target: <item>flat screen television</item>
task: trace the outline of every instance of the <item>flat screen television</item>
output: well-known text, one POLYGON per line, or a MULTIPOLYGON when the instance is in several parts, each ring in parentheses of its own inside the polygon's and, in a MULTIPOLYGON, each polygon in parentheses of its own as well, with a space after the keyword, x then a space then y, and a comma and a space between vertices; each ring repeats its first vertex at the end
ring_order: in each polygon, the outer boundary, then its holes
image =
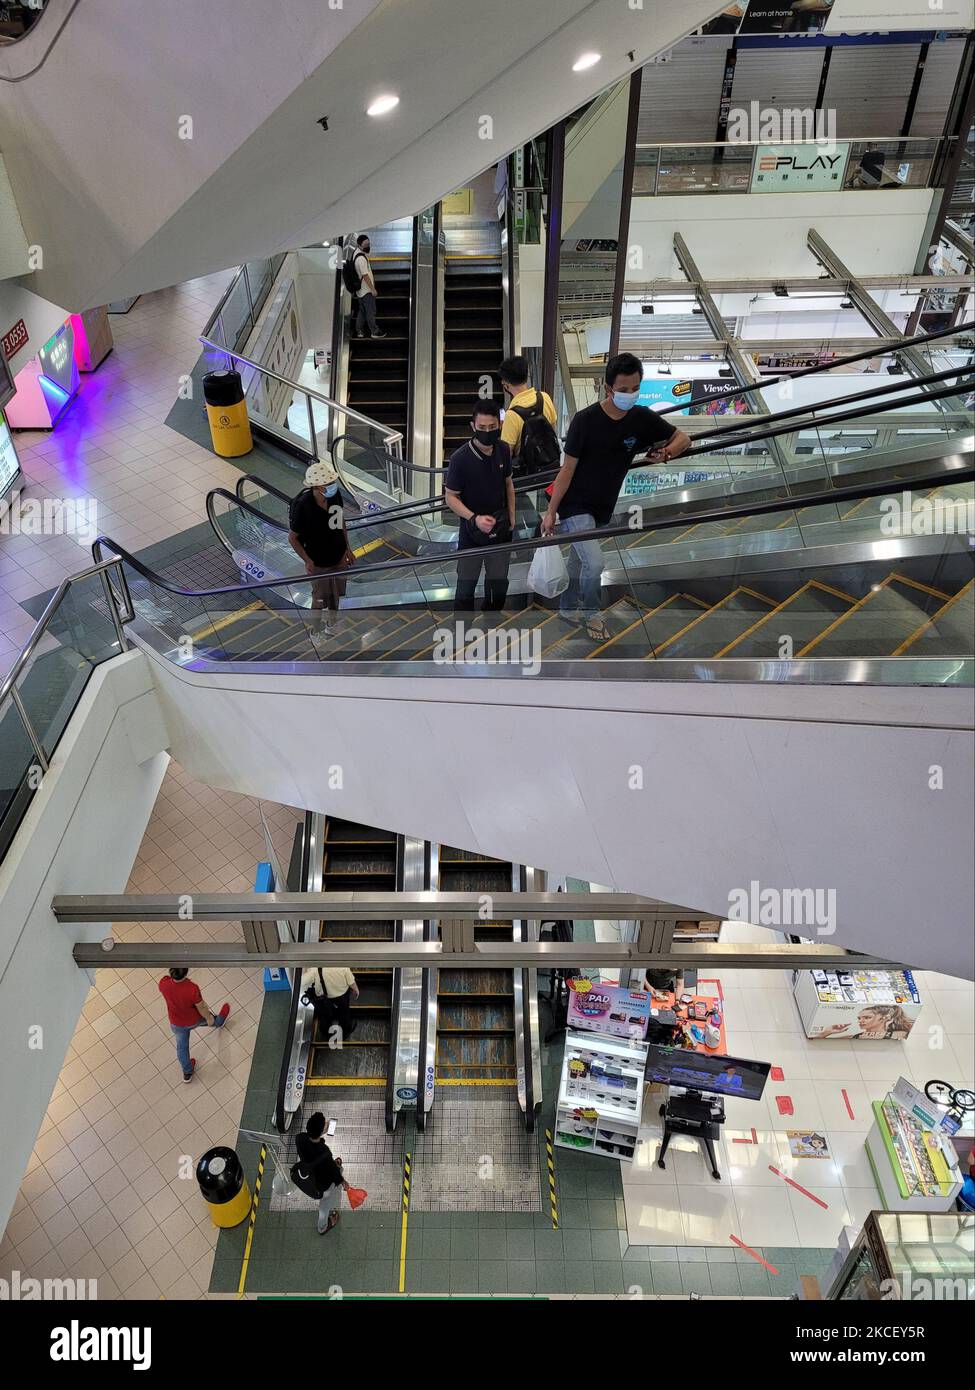
POLYGON ((646 1077, 648 1081, 726 1096, 735 1096, 756 1101, 761 1099, 770 1069, 770 1063, 702 1053, 679 1047, 651 1044, 648 1048, 646 1077))

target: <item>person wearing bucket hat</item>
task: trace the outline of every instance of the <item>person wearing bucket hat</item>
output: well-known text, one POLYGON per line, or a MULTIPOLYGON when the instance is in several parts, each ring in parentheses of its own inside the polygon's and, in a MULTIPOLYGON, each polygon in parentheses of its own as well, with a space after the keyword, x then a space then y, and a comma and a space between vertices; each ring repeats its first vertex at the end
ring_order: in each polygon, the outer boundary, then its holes
POLYGON ((289 511, 289 541, 309 575, 322 576, 312 586, 312 636, 315 641, 319 635, 332 636, 338 628, 337 615, 346 590, 346 581, 342 573, 355 562, 349 542, 338 472, 329 461, 314 461, 307 467, 304 479, 305 487, 292 501, 289 511))

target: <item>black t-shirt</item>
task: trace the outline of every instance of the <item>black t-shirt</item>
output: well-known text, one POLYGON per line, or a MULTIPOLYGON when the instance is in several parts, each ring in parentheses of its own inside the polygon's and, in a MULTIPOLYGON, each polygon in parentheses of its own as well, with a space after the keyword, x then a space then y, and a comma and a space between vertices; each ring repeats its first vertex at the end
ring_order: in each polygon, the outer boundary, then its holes
POLYGON ((296 1143, 297 1152, 303 1171, 312 1175, 320 1191, 343 1182, 343 1175, 336 1163, 329 1147, 323 1142, 316 1142, 307 1133, 303 1132, 297 1136, 296 1143))
MULTIPOLYGON (((477 515, 493 515, 501 521, 500 532, 507 533, 508 528, 507 481, 512 472, 510 447, 502 441, 498 441, 490 455, 483 454, 471 440, 453 452, 449 461, 444 487, 459 494, 461 501, 477 515)), ((488 539, 465 518, 461 518, 461 530, 468 534, 476 532, 477 539, 488 539)))
POLYGON ((675 427, 653 410, 643 406, 634 406, 619 420, 612 419, 597 403, 577 412, 571 421, 565 443, 565 455, 578 459, 573 477, 558 509, 561 518, 587 513, 593 515, 597 525, 606 525, 612 517, 626 474, 632 466, 634 455, 650 447, 665 443, 675 434, 675 427))
POLYGON ((305 489, 294 498, 289 509, 289 529, 295 533, 312 562, 320 568, 330 568, 340 562, 348 547, 343 526, 344 516, 342 496, 340 490, 325 509, 319 506, 311 489, 305 489))

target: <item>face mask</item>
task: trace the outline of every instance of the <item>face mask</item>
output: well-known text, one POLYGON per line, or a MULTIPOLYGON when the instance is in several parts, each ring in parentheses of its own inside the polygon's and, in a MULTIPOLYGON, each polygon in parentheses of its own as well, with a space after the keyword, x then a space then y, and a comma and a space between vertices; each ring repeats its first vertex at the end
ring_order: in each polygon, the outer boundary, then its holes
POLYGON ((325 496, 330 498, 336 496, 339 491, 337 482, 324 487, 323 490, 325 496))
POLYGON ((493 446, 500 439, 501 433, 500 427, 487 430, 474 429, 474 437, 482 444, 486 446, 493 446))
POLYGON ((639 390, 631 392, 614 391, 612 397, 613 403, 618 409, 626 411, 632 408, 637 403, 639 395, 639 390))

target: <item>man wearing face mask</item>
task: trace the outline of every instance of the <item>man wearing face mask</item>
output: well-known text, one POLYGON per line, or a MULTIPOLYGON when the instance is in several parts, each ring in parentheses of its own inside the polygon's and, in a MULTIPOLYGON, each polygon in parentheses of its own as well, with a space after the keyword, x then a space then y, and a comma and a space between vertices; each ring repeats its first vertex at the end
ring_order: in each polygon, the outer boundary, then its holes
POLYGON ((354 562, 346 527, 342 494, 339 488, 337 471, 330 462, 316 461, 309 465, 304 476, 305 489, 294 498, 289 509, 289 541, 309 575, 323 576, 312 585, 312 627, 313 639, 319 635, 332 636, 337 629, 337 614, 346 590, 345 572, 354 562), (322 629, 323 612, 327 609, 327 618, 322 629))
MULTIPOLYGON (((610 523, 626 476, 633 464, 634 456, 648 449, 650 462, 668 462, 689 448, 690 438, 653 410, 637 404, 643 372, 641 361, 630 353, 621 353, 608 360, 605 375, 604 399, 577 412, 569 426, 562 465, 552 487, 550 504, 541 523, 542 535, 570 535, 610 523)), ((582 540, 572 545, 567 561, 570 583, 559 602, 564 616, 574 618, 582 611, 585 632, 592 641, 603 642, 611 636, 599 612, 603 553, 599 541, 582 540)))
POLYGON ((371 244, 368 234, 362 234, 357 237, 355 249, 350 253, 354 274, 359 278, 359 286, 354 296, 357 308, 355 331, 356 335, 382 338, 388 336, 378 329, 376 315, 377 290, 369 256, 371 244))
POLYGON ((475 590, 483 566, 485 572, 482 611, 501 611, 507 594, 510 552, 491 554, 491 546, 510 541, 515 519, 515 502, 510 449, 501 439, 499 407, 493 399, 478 400, 471 414, 472 438, 449 458, 445 484, 446 505, 460 518, 458 552, 472 552, 458 561, 458 578, 455 603, 456 611, 473 610, 475 590))

